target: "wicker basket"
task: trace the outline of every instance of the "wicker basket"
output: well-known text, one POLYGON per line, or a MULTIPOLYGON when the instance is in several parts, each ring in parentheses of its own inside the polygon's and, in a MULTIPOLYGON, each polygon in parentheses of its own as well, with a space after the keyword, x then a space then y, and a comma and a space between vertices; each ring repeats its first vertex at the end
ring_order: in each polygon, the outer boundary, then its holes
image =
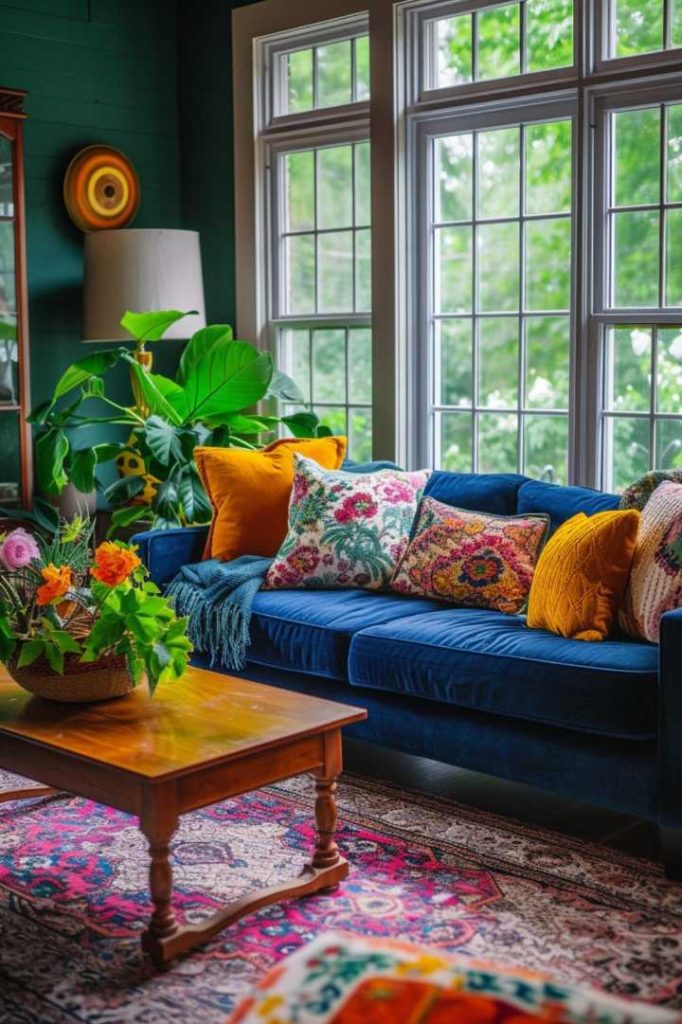
POLYGON ((35 696, 55 701, 72 703, 104 701, 129 694, 133 687, 124 657, 119 655, 102 657, 98 661, 87 664, 81 662, 78 654, 66 654, 65 659, 64 674, 60 675, 52 670, 42 656, 30 665, 19 668, 14 658, 7 665, 7 669, 12 678, 23 688, 35 696))

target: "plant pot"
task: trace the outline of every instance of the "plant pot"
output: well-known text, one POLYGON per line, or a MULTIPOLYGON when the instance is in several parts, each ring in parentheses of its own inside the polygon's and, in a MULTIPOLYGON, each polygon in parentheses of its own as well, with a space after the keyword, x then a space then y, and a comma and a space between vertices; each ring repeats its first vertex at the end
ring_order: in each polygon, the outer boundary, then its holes
POLYGON ((50 700, 69 703, 98 702, 124 696, 133 689, 125 658, 119 655, 107 655, 92 663, 82 663, 78 654, 66 654, 63 675, 56 673, 42 656, 30 665, 20 668, 15 657, 6 666, 9 674, 21 687, 35 696, 50 700))
POLYGON ((57 509, 61 518, 71 521, 76 515, 93 518, 96 511, 96 490, 87 493, 77 490, 72 483, 68 483, 57 498, 53 499, 53 503, 57 509))

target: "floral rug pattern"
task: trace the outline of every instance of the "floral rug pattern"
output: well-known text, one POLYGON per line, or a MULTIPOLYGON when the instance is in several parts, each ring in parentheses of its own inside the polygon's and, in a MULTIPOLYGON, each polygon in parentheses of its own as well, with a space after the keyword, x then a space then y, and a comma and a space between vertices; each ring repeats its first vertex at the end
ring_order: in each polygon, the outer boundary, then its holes
MULTIPOLYGON (((218 1024, 267 968, 320 932, 332 929, 420 942, 509 964, 549 970, 562 979, 596 985, 610 992, 682 1009, 682 886, 666 881, 659 865, 514 821, 348 775, 340 787, 339 844, 353 869, 338 891, 264 909, 245 919, 165 972, 155 974, 139 950, 139 936, 149 914, 146 847, 132 817, 80 799, 61 797, 0 805, 0 1020, 9 1024, 181 1024, 218 1024)), ((179 918, 192 922, 249 888, 289 878, 304 862, 313 843, 311 782, 299 778, 185 816, 174 840, 175 902, 179 918)), ((22 783, 0 771, 0 790, 22 783)))

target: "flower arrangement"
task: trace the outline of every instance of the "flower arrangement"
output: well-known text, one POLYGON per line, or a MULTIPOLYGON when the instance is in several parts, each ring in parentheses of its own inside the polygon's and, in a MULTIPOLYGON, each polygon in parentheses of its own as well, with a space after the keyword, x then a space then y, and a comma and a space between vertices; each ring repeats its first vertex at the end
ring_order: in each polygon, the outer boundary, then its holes
POLYGON ((109 540, 91 551, 92 523, 78 516, 71 521, 62 523, 56 535, 48 541, 19 528, 0 536, 0 658, 13 674, 35 664, 56 675, 67 676, 82 666, 102 664, 108 658, 123 659, 130 683, 137 685, 145 674, 151 693, 160 682, 183 675, 192 646, 186 635, 187 620, 176 617, 171 604, 149 580, 133 546, 109 540))

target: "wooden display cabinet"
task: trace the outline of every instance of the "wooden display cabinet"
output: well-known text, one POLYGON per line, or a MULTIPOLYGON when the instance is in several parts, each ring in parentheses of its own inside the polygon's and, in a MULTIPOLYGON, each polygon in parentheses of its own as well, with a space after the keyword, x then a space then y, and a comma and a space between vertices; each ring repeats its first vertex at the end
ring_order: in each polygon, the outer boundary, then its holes
POLYGON ((32 469, 32 433, 26 418, 30 411, 30 387, 25 229, 25 193, 23 147, 24 91, 0 87, 0 508, 8 510, 14 507, 30 507, 32 500, 33 474, 32 469))

